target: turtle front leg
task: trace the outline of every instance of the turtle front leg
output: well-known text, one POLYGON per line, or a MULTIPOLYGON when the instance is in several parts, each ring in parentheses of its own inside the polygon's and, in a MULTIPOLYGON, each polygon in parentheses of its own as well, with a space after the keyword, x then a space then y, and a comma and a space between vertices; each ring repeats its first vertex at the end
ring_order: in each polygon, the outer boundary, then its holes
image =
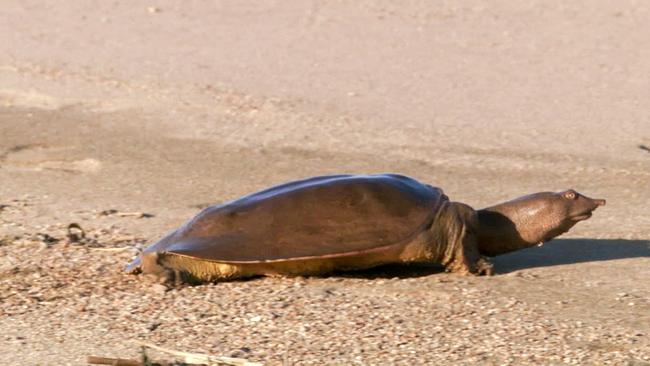
POLYGON ((454 272, 452 273, 480 275, 490 276, 494 274, 494 270, 493 265, 487 257, 480 255, 475 235, 471 233, 466 233, 455 243, 453 243, 453 252, 451 260, 446 263, 443 263, 447 272, 454 272))
POLYGON ((445 271, 466 275, 468 274, 479 275, 492 276, 494 273, 493 265, 487 257, 481 256, 461 249, 456 254, 451 262, 445 265, 445 271))
POLYGON ((463 274, 486 275, 490 276, 494 273, 493 266, 489 260, 485 257, 481 256, 478 245, 478 238, 477 234, 478 222, 476 211, 469 206, 461 203, 451 203, 444 214, 439 216, 437 228, 439 234, 434 237, 438 238, 438 242, 446 243, 443 256, 442 263, 448 272, 463 274))

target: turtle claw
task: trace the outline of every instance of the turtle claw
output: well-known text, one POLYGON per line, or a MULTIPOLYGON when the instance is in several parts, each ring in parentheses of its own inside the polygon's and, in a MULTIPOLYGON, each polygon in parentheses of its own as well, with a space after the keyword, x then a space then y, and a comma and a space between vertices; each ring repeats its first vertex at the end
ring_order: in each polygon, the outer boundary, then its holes
POLYGON ((490 262, 488 258, 482 256, 477 262, 476 265, 476 274, 480 276, 482 275, 486 276, 490 276, 494 275, 494 267, 492 263, 490 262))

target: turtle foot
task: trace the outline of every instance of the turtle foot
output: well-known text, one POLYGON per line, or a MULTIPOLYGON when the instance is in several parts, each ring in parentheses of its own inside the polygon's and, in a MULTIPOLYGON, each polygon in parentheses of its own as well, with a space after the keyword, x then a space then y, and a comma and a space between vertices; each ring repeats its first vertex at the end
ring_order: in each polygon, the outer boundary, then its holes
POLYGON ((476 263, 476 272, 474 272, 478 275, 490 276, 494 275, 494 267, 493 265, 488 258, 482 256, 476 263))
POLYGON ((445 271, 463 275, 490 276, 494 275, 494 267, 490 260, 486 257, 481 256, 477 259, 473 263, 467 260, 458 261, 458 260, 446 266, 445 271))
POLYGON ((145 277, 154 282, 170 287, 179 287, 183 285, 184 279, 182 272, 176 269, 168 268, 160 264, 160 257, 158 253, 148 253, 142 256, 141 261, 142 264, 140 270, 145 277))

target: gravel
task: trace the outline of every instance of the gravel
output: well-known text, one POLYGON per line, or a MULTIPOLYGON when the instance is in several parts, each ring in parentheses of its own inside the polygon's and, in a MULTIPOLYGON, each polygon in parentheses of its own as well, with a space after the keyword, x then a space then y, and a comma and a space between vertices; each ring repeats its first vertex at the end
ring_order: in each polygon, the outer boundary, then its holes
MULTIPOLYGON (((4 330, 0 350, 8 364, 29 364, 46 356, 54 364, 82 364, 87 355, 111 357, 138 357, 139 350, 132 340, 146 341, 171 349, 242 358, 274 364, 517 364, 649 364, 650 348, 645 329, 632 329, 625 324, 604 326, 597 321, 572 321, 553 315, 568 303, 531 304, 524 299, 500 296, 495 281, 532 281, 520 276, 500 276, 492 278, 473 278, 440 273, 436 267, 389 267, 322 278, 265 278, 169 289, 144 277, 123 274, 121 270, 136 251, 128 248, 143 244, 144 239, 132 237, 130 242, 114 242, 114 237, 129 237, 116 227, 88 230, 86 243, 70 243, 65 235, 65 224, 48 227, 48 239, 32 233, 26 224, 22 234, 3 239, 0 251, 0 324, 4 330), (102 247, 124 247, 124 250, 106 250, 102 247)), ((632 295, 619 292, 620 306, 630 306, 632 295)))

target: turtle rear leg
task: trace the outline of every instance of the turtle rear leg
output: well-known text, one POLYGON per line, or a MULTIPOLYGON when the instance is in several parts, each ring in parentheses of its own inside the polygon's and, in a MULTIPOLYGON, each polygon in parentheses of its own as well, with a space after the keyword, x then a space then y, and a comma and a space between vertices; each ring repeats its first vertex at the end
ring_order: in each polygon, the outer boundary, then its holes
POLYGON ((160 255, 156 252, 149 252, 151 253, 146 253, 141 256, 141 273, 155 279, 158 282, 169 285, 179 286, 183 283, 182 275, 179 270, 163 266, 160 262, 160 255))

